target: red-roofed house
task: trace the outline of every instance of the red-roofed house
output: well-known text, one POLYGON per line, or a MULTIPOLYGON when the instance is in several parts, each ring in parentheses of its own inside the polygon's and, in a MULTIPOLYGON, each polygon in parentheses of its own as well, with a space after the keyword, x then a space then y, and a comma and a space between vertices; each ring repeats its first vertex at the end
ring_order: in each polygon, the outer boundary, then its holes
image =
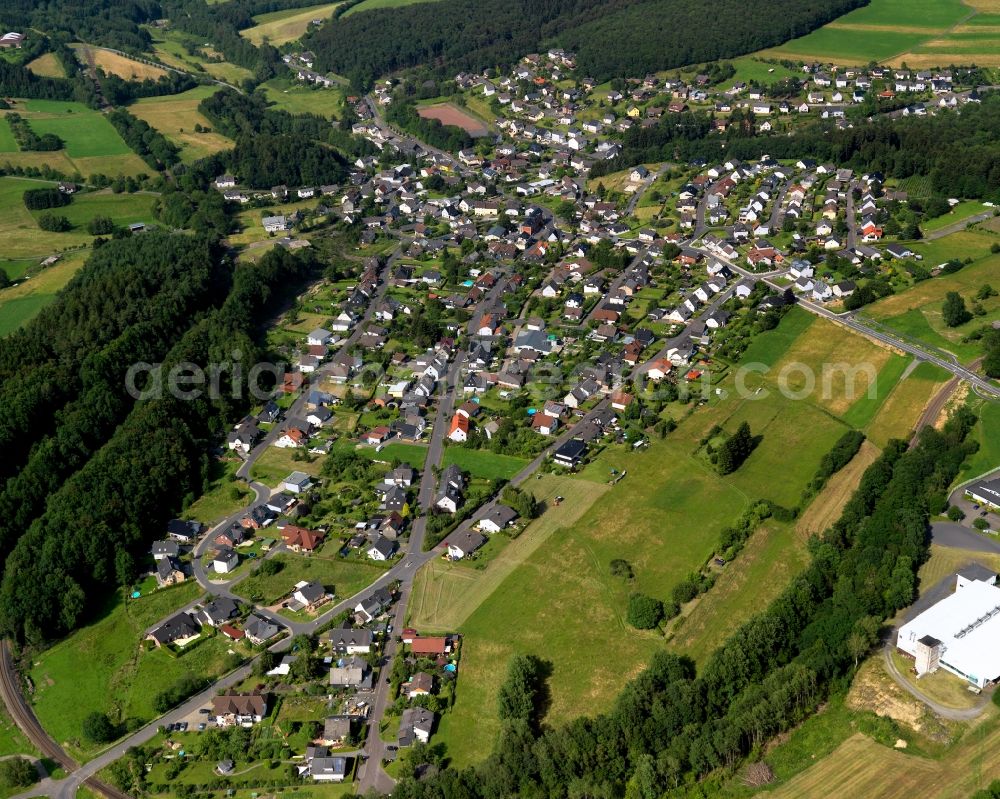
POLYGON ((456 413, 452 418, 448 436, 450 440, 461 443, 467 441, 469 430, 469 419, 462 414, 456 413))
POLYGON ((312 551, 323 541, 324 535, 322 532, 309 530, 298 526, 289 524, 285 526, 281 533, 283 540, 288 547, 295 551, 312 551))

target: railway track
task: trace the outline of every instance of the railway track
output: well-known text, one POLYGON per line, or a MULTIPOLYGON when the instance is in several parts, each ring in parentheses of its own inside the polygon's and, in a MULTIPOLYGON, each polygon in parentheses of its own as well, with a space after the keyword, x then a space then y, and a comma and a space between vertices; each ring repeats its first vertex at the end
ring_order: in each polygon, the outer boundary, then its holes
MULTIPOLYGON (((45 731, 22 694, 18 677, 15 669, 9 640, 3 639, 0 643, 0 694, 8 711, 19 728, 44 757, 53 761, 63 768, 67 773, 71 773, 79 768, 79 764, 64 751, 45 731)), ((82 781, 84 785, 109 799, 132 799, 130 795, 94 777, 90 777, 82 781)))

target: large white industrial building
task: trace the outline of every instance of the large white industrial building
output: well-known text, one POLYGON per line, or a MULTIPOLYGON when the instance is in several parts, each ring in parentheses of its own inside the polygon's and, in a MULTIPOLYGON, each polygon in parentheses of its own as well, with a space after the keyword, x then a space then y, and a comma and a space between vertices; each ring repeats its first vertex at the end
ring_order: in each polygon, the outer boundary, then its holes
POLYGON ((1000 587, 996 586, 997 575, 984 567, 974 565, 957 573, 955 592, 934 605, 900 628, 897 638, 897 649, 914 658, 918 677, 944 668, 980 688, 1000 679, 1000 587))

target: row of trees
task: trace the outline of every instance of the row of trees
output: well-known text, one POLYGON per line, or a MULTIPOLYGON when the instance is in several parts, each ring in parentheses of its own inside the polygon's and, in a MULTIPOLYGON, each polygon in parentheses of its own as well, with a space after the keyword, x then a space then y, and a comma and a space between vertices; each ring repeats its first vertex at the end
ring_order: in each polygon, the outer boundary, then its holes
POLYGON ((161 170, 179 163, 179 148, 146 122, 136 117, 122 107, 113 111, 106 116, 129 147, 141 157, 152 169, 161 170))
POLYGON ((17 113, 7 113, 6 118, 19 149, 29 151, 55 151, 64 148, 64 142, 60 137, 52 133, 47 133, 40 135, 36 134, 27 121, 17 113))
POLYGON ((791 727, 813 712, 829 691, 875 643, 882 620, 913 601, 917 569, 927 553, 928 498, 946 490, 975 444, 965 443, 975 418, 961 410, 940 430, 924 429, 915 448, 894 440, 866 472, 838 521, 821 537, 810 541, 811 563, 768 608, 739 627, 697 672, 689 659, 662 652, 624 690, 609 713, 538 732, 515 716, 506 722, 492 754, 479 765, 461 770, 448 769, 422 781, 400 780, 393 796, 411 798, 538 796, 560 797, 578 795, 655 797, 737 763, 776 734, 791 727))

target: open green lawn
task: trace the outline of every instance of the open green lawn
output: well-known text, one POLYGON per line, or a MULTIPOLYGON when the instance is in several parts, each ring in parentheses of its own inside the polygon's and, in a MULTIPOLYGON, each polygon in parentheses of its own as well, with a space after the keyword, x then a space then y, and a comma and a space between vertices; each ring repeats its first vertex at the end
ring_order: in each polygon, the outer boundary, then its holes
POLYGON ((117 722, 146 722, 155 716, 151 704, 153 695, 184 673, 209 676, 220 672, 225 646, 216 640, 206 641, 178 659, 171 658, 163 651, 141 651, 140 640, 146 629, 171 612, 193 601, 201 594, 198 584, 191 581, 127 603, 118 598, 99 620, 76 631, 35 658, 30 673, 35 689, 31 699, 35 711, 46 730, 74 756, 85 758, 93 756, 97 749, 81 740, 82 719, 92 711, 106 712, 117 722))
POLYGON ((78 103, 43 100, 28 100, 27 107, 28 112, 37 112, 27 117, 32 128, 37 134, 53 133, 65 141, 67 154, 71 157, 118 156, 132 152, 103 114, 78 103))
POLYGON ((272 604, 292 591, 298 581, 318 581, 326 587, 335 591, 338 601, 352 596, 381 576, 385 570, 373 562, 341 558, 335 552, 336 542, 325 546, 322 553, 306 556, 280 552, 271 559, 283 566, 275 575, 261 576, 254 574, 239 582, 234 590, 238 595, 268 604, 272 604))
POLYGON ((5 116, 0 119, 0 153, 9 153, 18 151, 18 146, 5 116))
POLYGON ((979 444, 979 450, 965 462, 958 482, 977 477, 1000 466, 1000 402, 983 400, 976 398, 969 402, 979 415, 979 420, 973 432, 974 438, 979 444))
POLYGON ((770 63, 751 57, 743 57, 730 60, 737 72, 732 79, 724 82, 720 88, 725 88, 732 84, 740 82, 764 84, 771 84, 792 76, 798 77, 799 73, 778 63, 770 63))
POLYGON ((0 137, 0 163, 8 162, 16 166, 49 166, 68 175, 76 173, 86 176, 98 173, 114 176, 121 174, 131 176, 150 171, 149 167, 129 148, 102 113, 77 102, 32 99, 13 101, 12 109, 23 116, 37 134, 54 133, 66 142, 65 149, 53 152, 33 152, 7 148, 0 137))
POLYGON ((275 108, 295 114, 311 113, 329 117, 338 118, 342 114, 345 92, 342 87, 324 88, 306 84, 302 82, 276 78, 261 85, 262 89, 275 108))
POLYGON ((0 708, 0 757, 17 754, 36 755, 38 751, 27 739, 14 722, 5 708, 0 708))
POLYGON ((758 363, 771 366, 778 362, 794 341, 813 324, 816 319, 814 315, 800 308, 794 307, 786 314, 779 326, 773 330, 763 333, 755 338, 745 352, 742 360, 744 364, 758 363))
MULTIPOLYGON (((1000 289, 998 274, 1000 267, 1000 255, 989 255, 988 250, 955 274, 940 276, 923 281, 902 292, 879 301, 865 308, 864 315, 907 337, 955 354, 965 363, 983 354, 979 342, 963 343, 962 338, 970 332, 1000 318, 1000 297, 992 297, 981 302, 986 314, 955 328, 948 328, 943 322, 941 310, 946 292, 955 291, 962 295, 969 306, 977 290, 986 283, 996 284, 994 288, 1000 289)), ((944 237, 940 242, 956 237, 985 239, 987 248, 992 237, 985 233, 961 232, 944 237)))
POLYGON ((502 479, 509 480, 529 462, 527 459, 457 446, 450 446, 445 449, 442 466, 457 464, 463 471, 468 472, 473 476, 488 479, 502 479))
POLYGON ((272 445, 260 456, 251 469, 251 478, 263 482, 268 485, 274 487, 293 471, 300 471, 313 476, 319 475, 324 456, 307 455, 311 460, 295 460, 296 455, 303 456, 305 451, 292 448, 281 448, 272 445))
POLYGON ((344 18, 355 13, 381 8, 391 8, 410 5, 420 2, 434 2, 434 0, 366 0, 354 6, 344 13, 344 18))
POLYGON ((961 202, 954 206, 951 211, 921 224, 921 228, 926 234, 954 224, 971 217, 992 210, 978 201, 969 200, 961 202))

